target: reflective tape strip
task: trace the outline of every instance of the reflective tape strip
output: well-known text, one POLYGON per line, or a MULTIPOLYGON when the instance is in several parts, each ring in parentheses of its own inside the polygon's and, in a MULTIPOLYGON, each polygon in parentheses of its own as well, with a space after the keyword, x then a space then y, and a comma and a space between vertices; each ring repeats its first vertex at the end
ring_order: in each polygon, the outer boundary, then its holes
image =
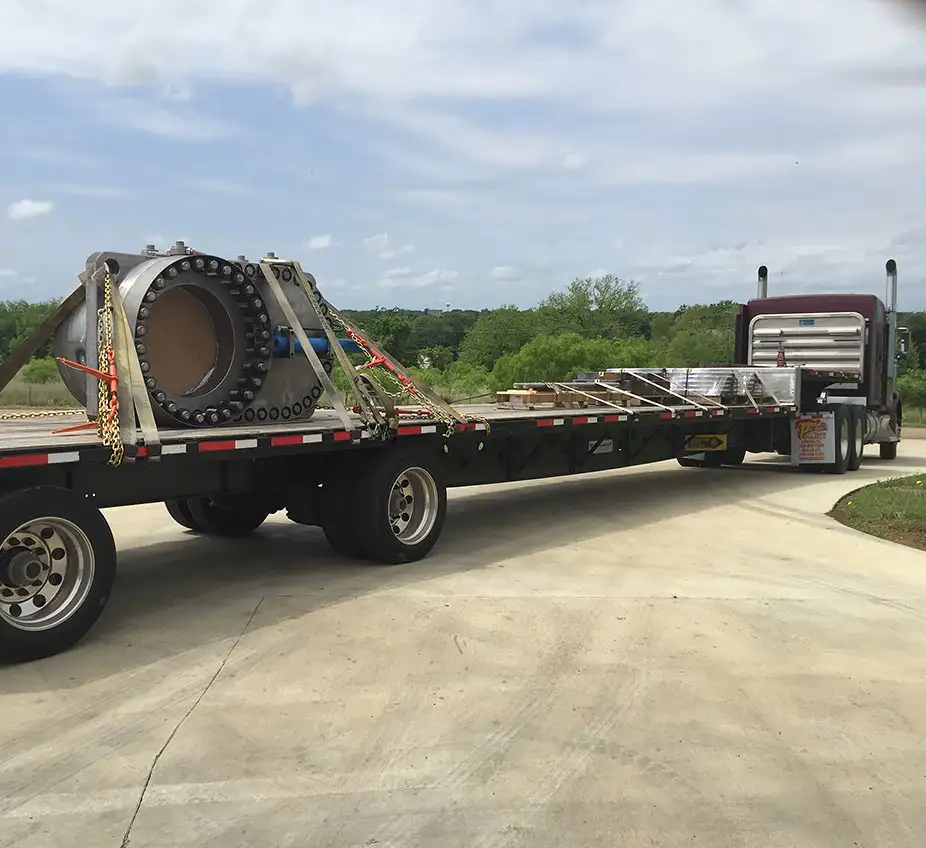
POLYGON ((436 425, 406 425, 397 428, 397 435, 401 436, 416 435, 433 434, 437 432, 437 428, 436 425))
POLYGON ((47 454, 47 460, 48 464, 54 464, 71 463, 79 461, 80 457, 80 453, 76 451, 71 452, 58 452, 47 454))
POLYGON ((63 464, 77 462, 81 453, 74 451, 67 452, 61 452, 0 456, 0 468, 33 467, 54 464, 63 464))
POLYGON ((297 446, 303 444, 318 443, 322 441, 322 434, 317 433, 311 434, 290 434, 270 437, 270 443, 271 447, 297 446))

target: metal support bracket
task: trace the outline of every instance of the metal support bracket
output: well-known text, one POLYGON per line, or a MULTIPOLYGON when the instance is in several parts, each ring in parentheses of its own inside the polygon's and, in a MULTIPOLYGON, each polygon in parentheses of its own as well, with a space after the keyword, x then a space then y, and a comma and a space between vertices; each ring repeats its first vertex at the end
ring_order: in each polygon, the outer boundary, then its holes
MULTIPOLYGON (((331 351, 351 385, 362 414, 380 428, 386 424, 392 429, 397 428, 397 420, 386 421, 380 413, 368 392, 368 386, 362 380, 340 344, 328 318, 319 308, 312 286, 299 261, 292 261, 295 278, 316 314, 325 333, 331 351)), ((312 282, 317 284, 313 277, 312 282)))
MULTIPOLYGON (((85 364, 99 363, 98 335, 99 286, 96 278, 85 271, 78 277, 83 280, 85 293, 85 364)), ((88 373, 86 377, 86 389, 87 397, 86 408, 88 420, 95 421, 99 413, 99 399, 97 379, 88 373)))
POLYGON ((51 337, 58 328, 74 310, 78 306, 84 301, 86 293, 82 282, 78 287, 73 290, 43 322, 0 363, 0 391, 4 390, 18 372, 51 337))
POLYGON ((113 322, 113 344, 115 352, 117 373, 124 375, 119 390, 126 402, 124 407, 132 414, 120 417, 120 436, 125 445, 136 445, 139 427, 148 452, 149 461, 159 461, 161 441, 137 352, 132 341, 133 337, 117 283, 113 280, 111 287, 113 322))
POLYGON ((292 263, 264 258, 259 265, 270 291, 290 325, 292 331, 301 344, 303 352, 325 391, 331 399, 335 411, 345 430, 350 431, 355 429, 353 422, 323 366, 318 356, 315 352, 301 323, 279 282, 273 272, 274 265, 279 266, 292 267, 292 263))

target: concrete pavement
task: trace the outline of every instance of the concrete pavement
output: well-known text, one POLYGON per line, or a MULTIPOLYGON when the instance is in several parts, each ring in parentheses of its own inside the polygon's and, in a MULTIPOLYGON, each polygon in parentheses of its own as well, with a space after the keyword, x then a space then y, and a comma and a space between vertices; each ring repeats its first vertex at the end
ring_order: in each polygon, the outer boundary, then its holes
POLYGON ((798 474, 768 463, 717 471, 678 468, 674 463, 586 478, 455 492, 443 540, 425 563, 393 568, 360 567, 333 558, 319 532, 276 518, 243 543, 198 539, 172 524, 160 505, 110 511, 121 552, 120 585, 103 620, 79 649, 44 662, 0 671, 0 846, 120 846, 128 829, 132 848, 272 846, 693 846, 918 846, 926 841, 926 554, 856 534, 823 515, 842 493, 883 476, 926 470, 926 442, 905 442, 896 464, 870 460, 859 473, 838 477, 798 474))

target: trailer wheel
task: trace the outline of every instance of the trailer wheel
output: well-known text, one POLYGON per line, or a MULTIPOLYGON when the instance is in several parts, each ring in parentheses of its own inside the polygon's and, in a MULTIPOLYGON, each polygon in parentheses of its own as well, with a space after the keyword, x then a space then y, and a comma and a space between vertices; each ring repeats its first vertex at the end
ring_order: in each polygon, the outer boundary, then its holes
POLYGON ((241 538, 249 535, 262 525, 269 515, 269 511, 266 506, 256 499, 248 497, 218 499, 210 497, 199 497, 186 500, 186 505, 194 525, 192 529, 203 534, 231 538, 241 538))
POLYGON ((201 532, 201 529, 194 520, 190 512, 189 506, 186 499, 174 499, 165 502, 165 506, 168 513, 175 522, 183 527, 194 531, 201 532))
POLYGON ((827 472, 841 475, 847 471, 852 445, 851 415, 846 404, 840 404, 833 407, 834 416, 833 420, 835 432, 834 443, 834 449, 835 455, 833 463, 826 467, 827 472))
POLYGON ((863 408, 854 405, 849 407, 850 414, 851 447, 846 469, 853 472, 859 469, 863 461, 866 415, 863 408))
POLYGON ((96 622, 109 600, 116 574, 116 548, 111 531, 101 512, 85 499, 66 489, 54 487, 37 487, 13 492, 0 499, 0 661, 16 663, 40 659, 63 652, 81 640, 96 622))
POLYGON ((396 448, 381 451, 371 470, 358 482, 354 497, 355 528, 364 558, 383 564, 395 564, 419 561, 428 554, 438 539, 446 519, 447 497, 446 485, 439 458, 424 454, 421 450, 396 448))

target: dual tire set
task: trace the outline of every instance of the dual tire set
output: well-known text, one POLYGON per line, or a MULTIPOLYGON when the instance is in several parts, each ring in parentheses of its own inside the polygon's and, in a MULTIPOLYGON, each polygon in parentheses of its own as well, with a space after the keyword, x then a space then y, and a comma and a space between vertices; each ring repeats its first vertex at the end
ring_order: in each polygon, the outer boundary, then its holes
MULTIPOLYGON (((12 491, 0 499, 0 663, 28 662, 61 653, 80 641, 98 620, 110 598, 116 580, 117 556, 112 531, 103 514, 89 499, 65 487, 42 486, 12 491)), ((394 447, 341 457, 321 487, 320 520, 325 536, 337 554, 374 563, 395 564, 414 562, 426 556, 436 543, 445 522, 448 495, 438 456, 414 448, 394 447)), ((175 522, 196 533, 232 538, 243 538, 258 528, 275 508, 256 497, 181 498, 164 504, 175 522)))
MULTIPOLYGON (((847 404, 833 404, 822 408, 822 411, 833 413, 833 425, 835 430, 834 461, 826 464, 808 464, 800 466, 809 470, 818 470, 830 473, 839 474, 860 469, 864 454, 867 420, 866 410, 862 406, 847 404)), ((706 452, 697 458, 690 456, 678 457, 679 464, 684 467, 717 468, 727 465, 732 466, 743 464, 746 452, 744 448, 730 448, 724 451, 706 452)), ((879 442, 879 452, 881 460, 894 460, 897 454, 897 442, 879 442)))
MULTIPOLYGON (((340 555, 382 564, 397 564, 417 561, 426 556, 437 541, 446 518, 447 494, 445 482, 438 463, 417 450, 393 449, 361 456, 345 455, 329 471, 319 493, 318 521, 332 549, 340 555)), ((256 530, 274 509, 250 496, 218 498, 203 497, 166 501, 166 509, 175 522, 195 533, 241 539, 256 530)))

